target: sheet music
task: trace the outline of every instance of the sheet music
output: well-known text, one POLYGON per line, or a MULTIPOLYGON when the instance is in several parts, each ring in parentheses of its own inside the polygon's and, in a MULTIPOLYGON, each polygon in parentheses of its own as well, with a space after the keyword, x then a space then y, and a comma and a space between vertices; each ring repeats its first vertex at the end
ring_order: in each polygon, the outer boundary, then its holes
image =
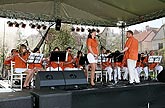
POLYGON ((28 58, 27 62, 30 63, 41 63, 42 57, 43 59, 43 54, 37 53, 31 53, 29 57, 28 58))
POLYGON ((150 63, 160 63, 162 58, 162 56, 149 56, 148 61, 150 63))

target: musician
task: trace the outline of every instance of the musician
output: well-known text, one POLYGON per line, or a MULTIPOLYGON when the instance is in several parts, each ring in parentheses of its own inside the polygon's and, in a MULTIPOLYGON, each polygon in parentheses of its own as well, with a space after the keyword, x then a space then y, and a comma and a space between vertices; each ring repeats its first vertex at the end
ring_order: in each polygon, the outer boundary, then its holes
POLYGON ((118 52, 120 51, 115 51, 114 62, 114 81, 117 82, 117 80, 121 80, 121 73, 122 61, 121 56, 122 58, 122 53, 118 52), (120 59, 121 59, 121 60, 120 61, 120 59))
MULTIPOLYGON (((42 71, 40 70, 44 71, 42 64, 42 60, 40 63, 29 63, 28 66, 29 69, 33 69, 34 71, 35 72, 42 71)), ((33 51, 33 53, 40 53, 40 52, 39 48, 35 48, 33 51)))
POLYGON ((126 58, 122 58, 121 69, 124 73, 123 75, 123 79, 124 81, 128 80, 128 70, 127 63, 125 59, 126 58))
POLYGON ((71 52, 72 52, 72 51, 71 47, 67 47, 66 50, 67 54, 68 52, 67 61, 64 62, 64 70, 77 70, 79 69, 75 67, 75 63, 74 58, 71 52))
POLYGON ((95 75, 96 65, 98 57, 99 52, 98 47, 98 41, 96 39, 96 30, 92 29, 91 33, 90 31, 88 37, 88 38, 86 42, 88 50, 88 52, 87 57, 91 67, 91 77, 90 75, 91 78, 90 83, 92 87, 95 86, 94 79, 95 75))
POLYGON ((124 72, 123 79, 124 80, 128 80, 128 70, 127 63, 124 61, 123 60, 121 67, 122 71, 124 72))
POLYGON ((33 75, 33 73, 34 73, 32 69, 28 69, 27 66, 27 60, 29 56, 29 51, 27 49, 26 45, 22 44, 21 44, 19 49, 18 52, 19 53, 16 53, 12 60, 13 61, 15 62, 14 69, 15 67, 15 72, 18 73, 23 72, 27 73, 27 74, 24 84, 23 83, 23 88, 29 88, 29 84, 31 80, 30 80, 33 75))
MULTIPOLYGON (((110 82, 112 79, 112 73, 113 71, 111 62, 111 58, 106 58, 106 60, 103 60, 102 64, 102 68, 107 71, 107 72, 109 76, 109 78, 108 78, 110 82)), ((106 50, 106 52, 104 54, 105 58, 106 57, 110 54, 110 50, 106 50)))
POLYGON ((134 82, 138 84, 140 83, 140 80, 138 76, 137 70, 135 69, 137 60, 138 60, 138 40, 133 37, 133 32, 130 30, 129 29, 126 33, 126 37, 128 38, 125 44, 124 49, 120 52, 124 52, 124 59, 127 63, 128 70, 129 74, 129 83, 127 84, 133 85, 134 82))
POLYGON ((139 79, 141 74, 142 70, 143 72, 143 67, 144 63, 143 65, 144 61, 143 63, 145 56, 144 58, 144 53, 140 53, 142 54, 138 54, 138 59, 136 65, 136 69, 138 73, 139 79))
POLYGON ((11 62, 15 54, 18 53, 17 49, 13 49, 12 48, 11 53, 8 57, 5 58, 4 62, 5 76, 3 77, 7 77, 7 74, 9 74, 8 71, 10 70, 11 62))
MULTIPOLYGON (((45 70, 48 71, 58 71, 58 70, 62 71, 63 69, 63 62, 59 62, 58 64, 58 61, 50 61, 50 59, 49 57, 48 60, 50 62, 49 67, 45 70)), ((59 51, 60 51, 60 48, 59 47, 55 47, 53 50, 54 52, 59 51)))
POLYGON ((160 65, 158 64, 160 63, 154 63, 156 62, 152 63, 148 63, 148 60, 149 56, 153 56, 154 55, 154 51, 152 49, 149 53, 149 55, 145 57, 144 61, 146 65, 145 66, 143 69, 146 75, 147 80, 149 75, 147 74, 149 74, 149 70, 154 70, 152 71, 159 72, 157 74, 161 72, 163 69, 164 68, 160 65))
POLYGON ((81 51, 79 51, 78 50, 77 55, 74 59, 75 63, 75 67, 78 68, 83 69, 83 66, 79 63, 81 58, 83 57, 81 56, 83 56, 81 51))

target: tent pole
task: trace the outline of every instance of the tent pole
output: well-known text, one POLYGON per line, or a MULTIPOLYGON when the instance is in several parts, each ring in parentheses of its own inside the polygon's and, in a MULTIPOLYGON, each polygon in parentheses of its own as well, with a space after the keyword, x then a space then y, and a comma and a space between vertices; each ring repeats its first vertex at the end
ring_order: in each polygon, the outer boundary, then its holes
POLYGON ((122 51, 124 48, 124 44, 125 38, 124 40, 125 28, 125 23, 122 23, 121 27, 120 27, 122 31, 122 41, 121 39, 122 43, 122 49, 121 47, 122 51))

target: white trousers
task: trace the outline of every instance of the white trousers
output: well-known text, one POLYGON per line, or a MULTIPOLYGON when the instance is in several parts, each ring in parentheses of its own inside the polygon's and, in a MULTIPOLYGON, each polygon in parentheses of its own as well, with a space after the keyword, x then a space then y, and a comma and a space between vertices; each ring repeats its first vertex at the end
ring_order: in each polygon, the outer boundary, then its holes
POLYGON ((137 71, 135 67, 136 67, 136 62, 138 61, 135 60, 127 59, 127 63, 129 75, 129 82, 132 83, 134 82, 139 83, 140 81, 140 79, 139 79, 137 71))
POLYGON ((123 67, 122 71, 123 70, 124 71, 123 80, 128 80, 128 68, 127 67, 123 67))
POLYGON ((104 69, 107 71, 107 72, 109 76, 109 81, 113 80, 112 79, 112 71, 113 71, 112 67, 109 66, 104 69))
POLYGON ((140 78, 141 71, 142 73, 143 69, 142 67, 136 67, 137 72, 138 72, 140 78))
POLYGON ((121 80, 121 68, 117 66, 116 68, 115 66, 114 73, 114 79, 115 81, 120 80, 121 80))
POLYGON ((149 70, 148 66, 147 66, 143 68, 143 70, 145 74, 147 79, 148 79, 149 74, 149 70))
POLYGON ((158 74, 163 70, 163 66, 159 65, 155 67, 155 71, 159 73, 158 74))

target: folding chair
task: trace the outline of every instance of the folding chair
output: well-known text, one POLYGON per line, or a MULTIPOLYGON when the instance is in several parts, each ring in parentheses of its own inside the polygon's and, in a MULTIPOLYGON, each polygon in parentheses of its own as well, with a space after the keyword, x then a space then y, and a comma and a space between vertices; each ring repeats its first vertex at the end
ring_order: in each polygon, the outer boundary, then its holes
POLYGON ((22 90, 23 79, 27 78, 26 77, 26 73, 24 72, 16 73, 14 68, 15 62, 11 61, 11 71, 10 78, 11 76, 10 80, 10 84, 12 88, 15 88, 19 90, 22 90), (20 81, 20 83, 17 83, 16 85, 16 81, 20 81))

